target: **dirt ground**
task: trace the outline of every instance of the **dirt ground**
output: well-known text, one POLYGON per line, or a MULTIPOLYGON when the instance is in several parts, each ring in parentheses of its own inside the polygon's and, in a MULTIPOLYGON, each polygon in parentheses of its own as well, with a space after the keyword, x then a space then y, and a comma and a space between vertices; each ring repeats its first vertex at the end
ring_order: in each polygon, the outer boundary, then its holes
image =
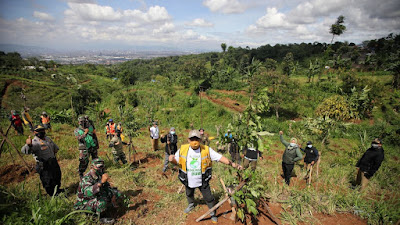
MULTIPOLYGON (((141 188, 140 187, 125 191, 125 194, 130 197, 132 204, 125 208, 121 208, 109 212, 111 217, 117 218, 118 224, 124 224, 129 222, 133 222, 138 225, 157 224, 176 224, 176 218, 184 218, 183 223, 189 225, 204 225, 213 224, 208 216, 200 222, 194 221, 199 217, 209 210, 205 203, 197 205, 195 210, 191 213, 187 215, 183 214, 181 205, 172 205, 167 208, 158 208, 157 203, 163 198, 162 193, 176 193, 176 187, 181 185, 176 177, 177 170, 168 170, 164 178, 161 173, 156 175, 163 179, 176 179, 177 184, 172 186, 164 185, 157 186, 157 190, 141 188)), ((161 168, 163 161, 164 150, 160 150, 156 152, 145 151, 138 147, 135 156, 134 173, 146 172, 148 169, 161 168)), ((328 215, 316 213, 312 216, 315 218, 315 224, 334 225, 362 225, 367 224, 367 222, 352 214, 347 213, 343 214, 328 215)), ((20 164, 14 165, 13 164, 0 167, 0 185, 6 185, 17 182, 21 182, 27 177, 34 177, 35 172, 28 173, 26 168, 20 164)), ((243 224, 239 221, 235 222, 229 219, 232 213, 229 203, 225 202, 217 211, 218 220, 218 224, 224 225, 231 224, 243 224)), ((258 208, 259 214, 256 221, 247 220, 244 224, 265 225, 275 224, 267 210, 262 206, 258 208)), ((281 224, 279 219, 283 210, 279 203, 269 203, 269 208, 281 224)), ((273 161, 280 160, 282 151, 275 148, 266 158, 273 161)), ((298 185, 306 189, 305 181, 294 176, 291 185, 298 185)), ((60 167, 67 166, 68 160, 60 160, 60 167)), ((100 155, 104 155, 105 151, 99 151, 100 155)), ((283 185, 278 178, 279 185, 283 185)), ((28 165, 33 169, 34 165, 28 165)), ((201 198, 198 192, 197 198, 201 198)), ((315 182, 313 186, 319 183, 315 182)), ((299 223, 304 225, 307 223, 299 223)), ((130 159, 133 160, 133 155, 130 159)), ((144 142, 148 141, 143 139, 144 142)))
POLYGON ((36 173, 34 169, 34 165, 33 164, 27 165, 30 169, 30 174, 28 171, 26 167, 19 164, 10 164, 12 165, 8 165, 1 167, 0 168, 0 177, 1 177, 0 181, 0 185, 6 185, 17 182, 21 182, 25 179, 32 176, 36 173))
POLYGON ((221 105, 234 111, 239 112, 243 112, 247 106, 239 104, 236 100, 233 100, 227 97, 223 98, 224 99, 214 98, 208 95, 204 92, 201 92, 201 96, 204 98, 208 99, 208 100, 213 102, 216 104, 221 105))

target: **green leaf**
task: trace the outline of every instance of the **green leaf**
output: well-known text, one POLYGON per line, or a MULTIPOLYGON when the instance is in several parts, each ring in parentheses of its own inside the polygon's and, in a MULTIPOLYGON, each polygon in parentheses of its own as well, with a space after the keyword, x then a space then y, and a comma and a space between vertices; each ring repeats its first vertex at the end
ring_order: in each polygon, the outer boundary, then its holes
POLYGON ((249 212, 253 213, 255 216, 258 214, 258 210, 254 207, 250 207, 249 210, 249 212))
POLYGON ((243 209, 239 208, 237 212, 237 215, 240 220, 241 218, 242 223, 244 220, 244 214, 243 209))

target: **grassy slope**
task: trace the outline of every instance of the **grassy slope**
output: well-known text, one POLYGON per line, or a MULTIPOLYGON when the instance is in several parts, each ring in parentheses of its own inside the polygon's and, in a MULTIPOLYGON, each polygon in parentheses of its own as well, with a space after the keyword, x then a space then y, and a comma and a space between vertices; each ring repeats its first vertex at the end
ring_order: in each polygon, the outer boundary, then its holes
MULTIPOLYGON (((323 147, 316 143, 317 147, 322 153, 321 174, 315 181, 311 188, 305 188, 304 180, 294 178, 289 192, 285 191, 279 176, 281 170, 280 165, 283 148, 279 141, 277 136, 266 138, 272 141, 269 151, 265 152, 265 160, 259 162, 260 179, 267 187, 266 195, 271 197, 272 202, 286 202, 281 205, 287 210, 279 217, 284 221, 291 223, 302 221, 313 222, 311 213, 321 212, 331 214, 338 212, 347 212, 354 213, 374 224, 395 222, 399 219, 400 207, 398 191, 400 187, 399 178, 398 148, 385 146, 386 159, 381 168, 371 181, 367 190, 363 193, 350 189, 349 184, 355 177, 355 170, 354 165, 362 151, 357 147, 361 144, 359 138, 339 139, 332 139, 330 145, 323 147)), ((161 172, 163 151, 151 152, 147 130, 143 128, 140 136, 134 140, 138 152, 137 157, 144 161, 132 172, 130 167, 113 165, 108 157, 112 157, 103 134, 99 134, 101 142, 100 154, 105 160, 115 186, 130 196, 131 204, 126 212, 117 211, 112 213, 120 218, 120 223, 127 224, 133 221, 137 224, 152 224, 156 221, 165 224, 178 224, 185 221, 182 211, 187 203, 184 194, 176 195, 176 190, 180 187, 176 172, 168 172, 168 178, 162 177, 161 172)), ((1 212, 7 212, 3 218, 4 223, 24 223, 31 219, 33 210, 42 216, 44 223, 54 222, 72 210, 78 179, 78 156, 77 145, 72 133, 74 128, 68 125, 54 124, 53 132, 48 135, 60 146, 59 158, 63 173, 62 186, 70 189, 66 199, 59 200, 57 207, 51 207, 52 202, 47 196, 43 196, 45 200, 38 200, 38 191, 39 178, 37 174, 30 176, 25 182, 8 184, 5 190, 14 194, 16 198, 8 196, 14 204, 11 208, 16 212, 10 215, 7 209, 1 212)), ((164 108, 175 108, 168 114, 160 109, 153 117, 161 121, 161 130, 167 130, 171 126, 175 126, 180 137, 180 143, 184 142, 186 133, 191 121, 196 121, 194 127, 200 127, 200 104, 190 107, 190 91, 175 87, 173 97, 161 99, 164 108)), ((225 126, 231 119, 230 112, 213 103, 203 100, 201 107, 204 113, 204 126, 211 136, 216 136, 214 125, 220 123, 225 126)), ((227 183, 232 182, 234 176, 223 165, 215 164, 214 177, 211 185, 217 198, 222 196, 222 189, 216 178, 223 177, 227 183)), ((167 96, 168 91, 160 88, 155 84, 147 84, 133 87, 123 91, 128 92, 133 89, 142 96, 153 93, 159 96, 167 96)), ((110 95, 100 105, 101 109, 110 108, 112 117, 118 118, 118 109, 113 103, 115 99, 110 95)), ((13 164, 9 154, 3 153, 0 162, 0 166, 13 164)), ((22 146, 26 137, 19 137, 12 135, 11 138, 18 148, 22 146)), ((103 83, 113 82, 105 77, 98 80, 91 76, 92 82, 103 83)), ((139 116, 145 120, 146 116, 145 110, 139 106, 139 116)), ((298 165, 296 170, 300 179, 304 173, 298 165)), ((75 221, 89 221, 81 216, 76 216, 75 221)), ((29 163, 33 163, 32 156, 23 156, 29 163)), ((287 127, 290 122, 282 122, 279 127, 287 127)), ((2 120, 2 127, 6 126, 7 122, 2 120)), ((238 102, 247 97, 238 97, 238 102)), ((41 188, 42 196, 45 191, 41 188)), ((11 149, 6 146, 7 152, 11 149)), ((211 147, 216 147, 214 142, 211 147)))

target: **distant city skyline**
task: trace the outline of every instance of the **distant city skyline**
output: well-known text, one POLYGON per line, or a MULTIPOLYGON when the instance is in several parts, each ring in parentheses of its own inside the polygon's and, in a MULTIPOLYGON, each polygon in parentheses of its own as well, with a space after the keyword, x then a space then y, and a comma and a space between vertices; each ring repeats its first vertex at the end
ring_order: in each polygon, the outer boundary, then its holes
POLYGON ((299 0, 186 0, 119 0, 20 0, 16 1, 0 0, 0 44, 12 44, 42 47, 59 50, 142 49, 155 49, 160 48, 181 51, 221 51, 221 43, 226 43, 227 46, 255 48, 266 44, 310 43, 315 42, 330 43, 332 36, 329 32, 330 25, 334 23, 339 15, 344 15, 347 29, 344 34, 336 37, 334 41, 346 41, 358 44, 362 41, 384 37, 391 33, 400 34, 400 4, 398 0, 336 0, 332 1, 316 0, 303 1, 299 0))

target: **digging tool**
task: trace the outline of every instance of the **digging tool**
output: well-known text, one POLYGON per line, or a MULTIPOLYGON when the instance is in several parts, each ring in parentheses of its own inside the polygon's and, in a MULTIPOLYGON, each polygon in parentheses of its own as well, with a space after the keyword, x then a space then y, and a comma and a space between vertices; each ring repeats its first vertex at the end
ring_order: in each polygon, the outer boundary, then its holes
POLYGON ((272 221, 273 222, 278 225, 281 225, 270 209, 268 205, 265 201, 266 200, 261 199, 261 201, 268 212, 272 221))
MULTIPOLYGON (((205 218, 208 215, 212 212, 216 210, 218 208, 231 197, 229 195, 224 198, 224 199, 219 202, 213 207, 210 209, 204 214, 198 218, 197 217, 196 222, 198 222, 205 218)), ((237 191, 239 191, 247 182, 247 180, 245 180, 240 183, 239 184, 234 190, 231 194, 232 195, 237 191)))
POLYGON ((313 166, 315 165, 311 165, 309 171, 308 170, 307 175, 308 173, 307 184, 309 184, 310 186, 312 178, 312 174, 313 166))
MULTIPOLYGON (((0 150, 0 157, 1 155, 1 151, 3 146, 5 142, 5 139, 3 139, 1 143, 0 150)), ((10 129, 12 125, 11 122, 7 129, 5 135, 6 136, 7 136, 10 129)))
POLYGON ((180 194, 184 186, 183 183, 177 192, 179 194, 180 194))
POLYGON ((1 130, 0 131, 1 136, 3 136, 4 140, 5 140, 14 148, 21 159, 25 165, 25 166, 27 169, 29 174, 30 174, 30 170, 28 165, 24 159, 23 158, 21 154, 12 142, 5 136, 1 130))
MULTIPOLYGON (((232 213, 230 217, 231 220, 235 221, 236 219, 236 209, 233 205, 231 208, 232 208, 232 213)), ((221 177, 220 180, 220 181, 226 194, 226 196, 229 196, 228 190, 227 189, 221 177)), ((228 200, 229 204, 232 204, 232 202, 230 198, 228 200)))

